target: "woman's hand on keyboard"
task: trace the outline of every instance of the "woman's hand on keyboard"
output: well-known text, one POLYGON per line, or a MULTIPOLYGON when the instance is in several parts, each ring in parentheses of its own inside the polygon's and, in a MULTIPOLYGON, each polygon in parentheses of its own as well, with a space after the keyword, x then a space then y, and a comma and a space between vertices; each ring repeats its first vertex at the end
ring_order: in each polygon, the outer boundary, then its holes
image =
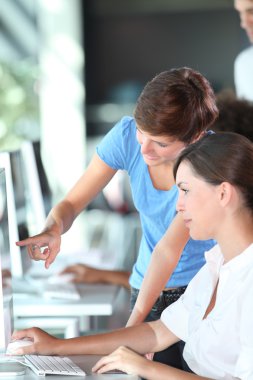
POLYGON ((29 254, 30 258, 36 261, 40 261, 41 260, 45 261, 45 267, 48 268, 55 259, 56 256, 60 250, 61 240, 61 235, 53 229, 48 229, 48 230, 29 238, 16 242, 16 246, 17 245, 21 247, 26 246, 28 254, 29 254))
POLYGON ((62 274, 73 274, 73 278, 71 282, 78 283, 94 283, 103 282, 103 270, 96 269, 83 264, 74 264, 76 265, 71 265, 65 268, 61 273, 62 274))
POLYGON ((109 355, 101 358, 95 365, 92 369, 92 371, 101 374, 109 371, 116 370, 120 370, 128 374, 138 374, 142 376, 148 373, 147 368, 151 362, 151 361, 142 356, 127 348, 122 346, 117 349, 109 355), (145 369, 145 374, 144 372, 145 369))
POLYGON ((113 284, 123 286, 128 289, 130 289, 129 280, 130 272, 123 270, 109 270, 99 269, 88 266, 84 264, 74 264, 76 265, 71 265, 65 268, 60 274, 73 274, 73 277, 70 282, 79 283, 84 283, 93 284, 100 283, 113 284))
POLYGON ((40 329, 35 327, 26 329, 14 332, 12 336, 12 340, 18 340, 22 339, 27 338, 33 341, 33 343, 27 346, 21 347, 11 354, 16 355, 35 354, 50 355, 57 354, 57 341, 60 341, 60 339, 54 337, 40 329))

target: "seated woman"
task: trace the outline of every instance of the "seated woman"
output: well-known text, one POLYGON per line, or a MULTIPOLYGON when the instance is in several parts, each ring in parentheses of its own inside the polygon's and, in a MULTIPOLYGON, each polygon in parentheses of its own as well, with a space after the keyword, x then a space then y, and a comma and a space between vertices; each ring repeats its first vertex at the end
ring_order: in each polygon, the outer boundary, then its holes
POLYGON ((64 355, 69 354, 109 354, 98 361, 93 370, 99 373, 114 369, 119 369, 151 380, 188 379, 252 379, 253 371, 253 244, 253 144, 243 136, 227 132, 207 136, 183 150, 174 167, 174 174, 179 191, 177 210, 181 213, 192 238, 197 239, 208 239, 213 238, 219 243, 206 253, 206 263, 189 284, 185 293, 174 303, 164 310, 160 320, 149 322, 103 334, 82 337, 65 340, 54 338, 36 327, 14 333, 15 340, 27 337, 33 339, 33 344, 18 350, 15 354, 31 353, 64 355), (181 339, 185 341, 184 357, 193 374, 160 363, 147 360, 143 355, 148 352, 157 352, 181 339))

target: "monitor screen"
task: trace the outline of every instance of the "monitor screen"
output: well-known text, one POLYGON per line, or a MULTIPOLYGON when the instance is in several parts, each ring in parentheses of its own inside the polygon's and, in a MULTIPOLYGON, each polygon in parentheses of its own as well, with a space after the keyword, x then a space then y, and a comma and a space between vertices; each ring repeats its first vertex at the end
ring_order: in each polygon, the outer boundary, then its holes
POLYGON ((13 303, 12 284, 11 280, 12 274, 11 267, 10 244, 10 234, 8 213, 7 192, 6 187, 6 183, 5 170, 0 168, 0 352, 5 352, 13 331, 13 303))
POLYGON ((23 277, 23 265, 22 260, 21 249, 14 243, 19 240, 19 234, 18 229, 16 208, 15 201, 13 185, 12 176, 10 153, 6 152, 0 152, 0 168, 5 168, 5 180, 7 191, 8 196, 7 201, 8 210, 9 230, 8 232, 10 240, 10 257, 12 268, 12 275, 15 277, 23 277))
POLYGON ((8 203, 10 226, 12 273, 14 278, 21 278, 29 271, 33 264, 26 251, 26 247, 22 248, 16 246, 15 242, 26 238, 40 232, 45 222, 45 210, 36 162, 35 154, 32 142, 24 142, 19 150, 8 152, 0 152, 0 167, 5 168, 6 174, 6 181, 8 196, 8 203))
POLYGON ((11 167, 14 192, 18 226, 19 234, 19 238, 23 239, 29 236, 39 233, 43 227, 46 219, 44 202, 42 193, 33 145, 31 141, 26 141, 21 146, 20 150, 10 152, 11 167))

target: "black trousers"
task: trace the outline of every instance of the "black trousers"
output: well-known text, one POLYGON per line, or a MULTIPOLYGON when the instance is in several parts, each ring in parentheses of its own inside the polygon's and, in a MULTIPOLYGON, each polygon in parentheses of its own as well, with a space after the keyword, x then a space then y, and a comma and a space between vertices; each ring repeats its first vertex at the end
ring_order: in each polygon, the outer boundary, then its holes
MULTIPOLYGON (((188 366, 183 357, 184 341, 180 341, 162 351, 155 353, 153 359, 154 361, 158 362, 192 373, 191 369, 188 366)), ((145 321, 154 321, 159 319, 163 310, 168 306, 174 302, 185 292, 186 286, 162 292, 153 307, 151 311, 147 317, 145 321)), ((139 290, 131 288, 131 308, 133 308, 135 303, 138 296, 139 290)))

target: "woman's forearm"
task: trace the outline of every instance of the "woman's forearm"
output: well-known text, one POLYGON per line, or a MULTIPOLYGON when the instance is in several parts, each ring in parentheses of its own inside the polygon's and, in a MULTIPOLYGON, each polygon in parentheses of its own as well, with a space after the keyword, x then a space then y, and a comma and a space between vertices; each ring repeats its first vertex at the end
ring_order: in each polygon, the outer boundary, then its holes
POLYGON ((85 172, 68 193, 65 198, 54 207, 51 210, 46 221, 45 230, 55 230, 59 233, 62 234, 69 230, 75 219, 89 204, 108 183, 117 172, 106 164, 95 154, 92 159, 85 172))
POLYGON ((54 207, 52 209, 48 215, 43 231, 53 230, 60 235, 64 234, 67 230, 68 231, 72 224, 76 216, 73 208, 70 202, 63 200, 54 207))
POLYGON ((189 238, 189 232, 186 228, 182 219, 182 216, 178 214, 175 218, 163 237, 158 243, 153 251, 148 269, 143 280, 142 284, 135 306, 127 324, 129 326, 142 322, 146 317, 162 291, 177 265, 182 253, 183 249, 189 238))
POLYGON ((128 328, 124 328, 107 333, 93 335, 75 338, 59 340, 56 344, 56 350, 54 350, 57 355, 71 355, 90 354, 105 355, 110 353, 120 346, 124 345, 141 354, 144 354, 153 349, 157 346, 156 335, 154 331, 149 324, 144 324, 128 328))
POLYGON ((150 264, 143 281, 136 303, 128 321, 126 326, 132 326, 136 324, 140 323, 145 320, 155 302, 164 288, 166 283, 171 275, 177 263, 173 265, 168 265, 168 259, 161 250, 157 247, 155 251, 153 252, 152 257, 150 264))
POLYGON ((179 340, 163 323, 161 320, 145 323, 133 327, 123 328, 106 333, 79 337, 78 338, 62 339, 56 338, 40 329, 35 327, 14 332, 13 339, 18 339, 29 338, 32 343, 27 346, 19 348, 17 354, 21 355, 28 354, 61 355, 74 355, 91 354, 104 355, 109 354, 120 346, 125 346, 134 351, 142 355, 148 352, 157 352, 173 344, 179 340))
POLYGON ((203 377, 198 375, 180 370, 161 363, 152 361, 148 362, 140 369, 140 373, 138 373, 138 375, 147 380, 212 380, 209 378, 203 377))

